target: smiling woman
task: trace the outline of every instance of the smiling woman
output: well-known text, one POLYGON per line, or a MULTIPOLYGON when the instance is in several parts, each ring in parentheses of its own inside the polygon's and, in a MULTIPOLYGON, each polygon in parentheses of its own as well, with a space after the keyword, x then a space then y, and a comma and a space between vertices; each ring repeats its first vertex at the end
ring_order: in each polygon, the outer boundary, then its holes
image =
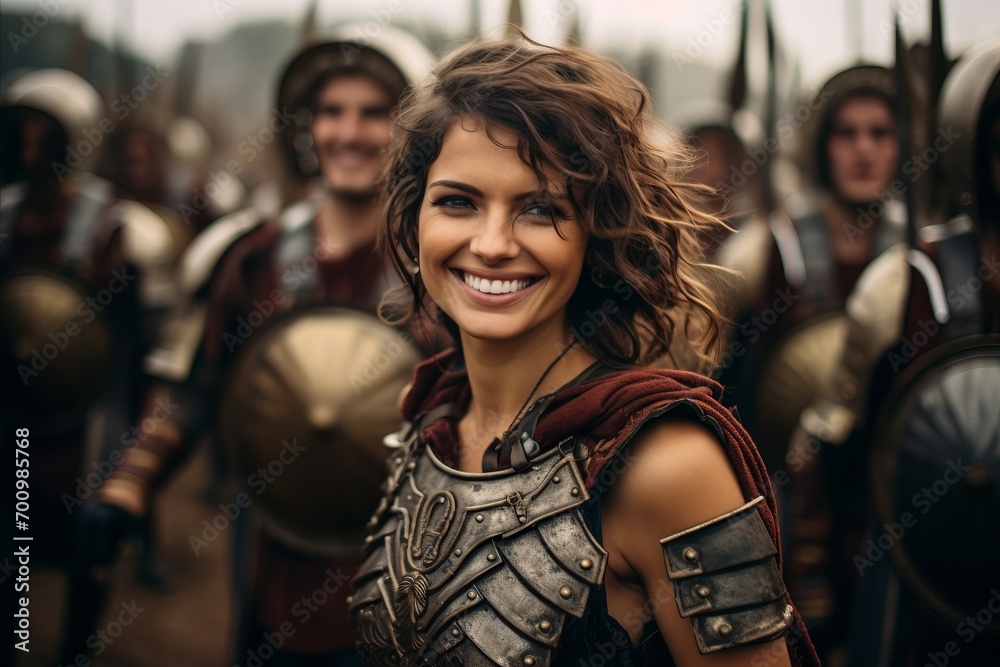
POLYGON ((814 651, 781 581, 774 499, 758 452, 730 411, 718 403, 722 388, 692 371, 640 369, 683 345, 710 367, 718 347, 719 317, 701 277, 704 267, 695 234, 715 219, 693 206, 693 189, 672 176, 685 159, 651 140, 647 92, 612 62, 581 50, 551 48, 518 38, 467 46, 443 62, 432 79, 409 96, 395 120, 387 176, 388 200, 381 241, 394 257, 415 311, 422 308, 451 328, 458 346, 419 366, 402 406, 404 429, 386 440, 394 447, 385 497, 369 524, 365 564, 354 581, 350 609, 360 649, 371 665, 461 664, 574 665, 581 664, 684 665, 816 664, 814 651))

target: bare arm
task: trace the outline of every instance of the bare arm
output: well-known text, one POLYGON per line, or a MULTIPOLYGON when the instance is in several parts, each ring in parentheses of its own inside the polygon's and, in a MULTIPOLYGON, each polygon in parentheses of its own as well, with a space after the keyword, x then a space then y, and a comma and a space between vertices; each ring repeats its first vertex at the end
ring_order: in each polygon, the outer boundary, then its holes
POLYGON ((609 609, 620 621, 630 610, 654 597, 663 604, 648 605, 679 667, 707 665, 718 666, 790 665, 784 639, 780 638, 765 643, 729 648, 702 655, 696 643, 691 619, 681 617, 674 599, 674 586, 667 573, 661 539, 713 519, 742 506, 745 502, 734 472, 718 438, 704 426, 691 422, 662 420, 644 428, 630 444, 630 464, 606 498, 602 516, 604 544, 609 553, 609 578, 622 583, 609 585, 609 609))

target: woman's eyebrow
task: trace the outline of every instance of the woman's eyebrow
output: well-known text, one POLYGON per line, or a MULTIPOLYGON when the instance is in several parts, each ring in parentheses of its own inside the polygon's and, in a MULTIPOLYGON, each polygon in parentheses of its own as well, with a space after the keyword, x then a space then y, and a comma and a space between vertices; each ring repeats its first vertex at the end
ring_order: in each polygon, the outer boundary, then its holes
MULTIPOLYGON (((482 196, 483 193, 477 188, 471 185, 459 181, 445 180, 441 180, 433 182, 426 187, 431 188, 439 186, 452 188, 478 196, 482 196)), ((542 195, 551 200, 567 200, 568 196, 564 193, 549 192, 544 190, 533 190, 521 193, 512 197, 516 201, 525 201, 542 195)))
POLYGON ((452 188, 478 196, 482 196, 482 192, 473 186, 462 182, 449 180, 440 180, 432 183, 427 187, 430 188, 439 186, 452 188))

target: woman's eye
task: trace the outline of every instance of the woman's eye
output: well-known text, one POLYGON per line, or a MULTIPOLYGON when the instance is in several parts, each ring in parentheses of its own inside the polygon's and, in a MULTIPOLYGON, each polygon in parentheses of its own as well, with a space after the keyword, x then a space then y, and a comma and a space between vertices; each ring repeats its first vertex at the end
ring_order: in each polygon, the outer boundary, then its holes
POLYGON ((535 216, 542 216, 547 218, 554 217, 558 219, 566 217, 562 210, 557 207, 547 204, 533 204, 524 210, 524 214, 535 216))
POLYGON ((458 209, 471 208, 472 206, 471 201, 465 197, 451 196, 429 201, 433 207, 434 206, 447 209, 458 209))

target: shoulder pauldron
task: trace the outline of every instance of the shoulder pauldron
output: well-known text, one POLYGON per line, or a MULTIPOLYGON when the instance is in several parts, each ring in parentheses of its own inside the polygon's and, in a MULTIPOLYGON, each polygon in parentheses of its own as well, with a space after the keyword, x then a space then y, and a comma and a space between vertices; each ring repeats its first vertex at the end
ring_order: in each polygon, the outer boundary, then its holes
POLYGON ((369 526, 374 532, 366 541, 366 560, 353 584, 355 591, 350 602, 352 621, 367 665, 508 665, 541 666, 549 664, 567 617, 583 615, 591 587, 603 581, 607 555, 585 526, 578 507, 589 498, 573 455, 553 450, 522 471, 469 475, 446 468, 427 448, 407 449, 397 452, 387 495, 369 526))
POLYGON ((701 654, 725 648, 776 639, 792 622, 792 607, 786 603, 785 589, 776 561, 776 548, 756 508, 761 496, 734 511, 661 540, 668 576, 673 582, 675 599, 680 615, 691 619, 696 641, 701 654))

